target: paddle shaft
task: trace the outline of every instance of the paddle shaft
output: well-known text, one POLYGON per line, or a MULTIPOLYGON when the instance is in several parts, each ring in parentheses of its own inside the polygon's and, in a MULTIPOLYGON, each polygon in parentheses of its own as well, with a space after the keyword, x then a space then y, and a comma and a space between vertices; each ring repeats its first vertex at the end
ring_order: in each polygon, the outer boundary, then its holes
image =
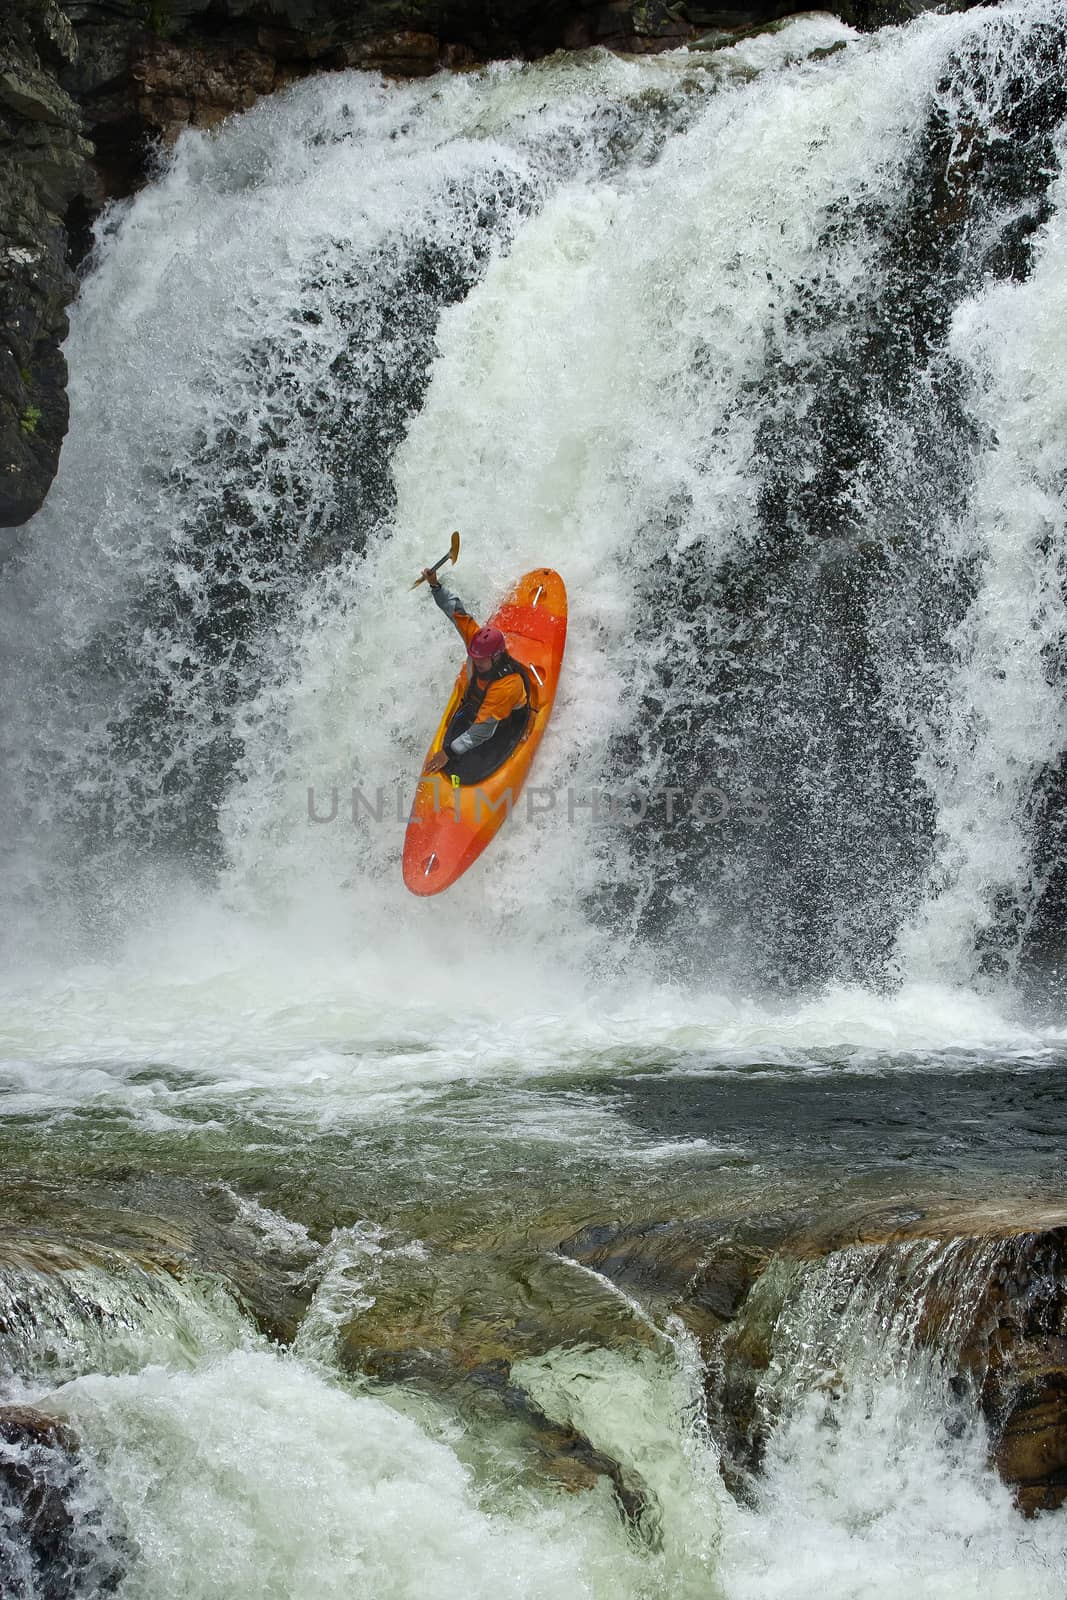
MULTIPOLYGON (((457 530, 453 534, 449 551, 432 566, 426 570, 435 575, 443 565, 450 562, 454 565, 458 557, 460 544, 460 536, 457 530)), ((412 588, 418 587, 425 579, 425 575, 421 575, 412 586, 412 588)))

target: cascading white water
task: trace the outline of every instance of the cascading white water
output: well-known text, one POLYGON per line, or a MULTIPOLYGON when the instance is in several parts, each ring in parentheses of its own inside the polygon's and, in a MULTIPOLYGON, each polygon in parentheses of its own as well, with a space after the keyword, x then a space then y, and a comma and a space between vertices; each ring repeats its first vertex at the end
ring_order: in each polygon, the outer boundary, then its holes
POLYGON ((937 1348, 925 1347, 916 1330, 928 1296, 951 1306, 952 1290, 984 1288, 1004 1244, 994 1239, 975 1252, 955 1241, 921 1241, 878 1249, 855 1247, 822 1262, 797 1265, 775 1318, 771 1361, 761 1388, 762 1404, 775 1416, 760 1477, 753 1486, 756 1510, 737 1510, 732 1530, 740 1556, 736 1600, 760 1596, 983 1592, 1001 1598, 1059 1594, 1067 1566, 1061 1531, 1051 1519, 1039 1522, 1021 1549, 1009 1493, 989 1467, 987 1431, 952 1390, 951 1379, 971 1304, 962 1296, 937 1348), (788 1541, 791 1561, 781 1563, 780 1544, 788 1541))
MULTIPOLYGON (((657 639, 641 630, 652 571, 668 575, 698 549, 704 567, 746 556, 758 510, 758 407, 748 399, 780 362, 810 375, 850 337, 849 310, 883 269, 875 230, 832 231, 843 206, 889 223, 932 105, 973 138, 976 118, 993 127, 1024 65, 1029 18, 1017 11, 988 25, 962 19, 852 49, 855 62, 814 65, 713 97, 696 125, 676 135, 652 168, 560 187, 465 301, 442 315, 431 387, 394 460, 398 502, 389 535, 356 570, 330 573, 310 589, 286 642, 297 663, 242 715, 243 764, 225 810, 232 888, 299 898, 309 880, 318 899, 346 881, 363 918, 377 921, 390 902, 404 786, 427 736, 395 692, 395 638, 417 633, 419 659, 404 668, 412 703, 431 704, 448 672, 450 642, 436 619, 401 601, 405 578, 452 521, 463 527, 479 565, 454 581, 482 609, 521 567, 543 559, 565 568, 575 596, 566 689, 540 772, 549 813, 496 846, 493 892, 501 923, 566 942, 585 960, 607 954, 585 915, 605 892, 623 891, 630 913, 608 919, 612 957, 629 950, 650 895, 674 896, 699 920, 717 919, 714 878, 702 900, 669 881, 671 858, 631 848, 626 827, 597 826, 585 801, 592 790, 637 788, 660 827, 670 762, 642 700, 668 660, 695 674, 709 670, 681 589, 657 639), (346 826, 352 787, 383 800, 390 826, 346 826), (944 73, 969 50, 989 77, 984 104, 944 73), (336 789, 341 826, 308 828, 303 797, 312 785, 324 813, 336 789), (812 283, 838 325, 797 320, 812 283), (637 716, 637 766, 621 764, 612 744, 637 716)), ((926 551, 947 568, 982 562, 977 596, 960 623, 924 599, 921 565, 869 622, 881 635, 883 685, 872 714, 906 738, 919 729, 917 775, 936 804, 930 884, 886 885, 867 854, 837 862, 842 899, 889 894, 924 905, 898 959, 907 978, 969 979, 985 900, 1005 878, 1025 899, 1030 845, 1026 805, 1031 784, 1058 752, 1064 731, 1055 691, 1040 681, 1040 660, 1063 632, 1054 540, 1036 509, 1031 536, 1003 500, 1005 470, 1032 485, 1026 444, 1010 439, 974 471, 956 519, 926 551), (1028 714, 973 707, 1009 679, 1028 714), (1012 516, 1017 546, 989 534, 1012 516), (955 857, 964 849, 973 863, 961 879, 955 857)), ((1057 232, 1040 236, 1033 281, 987 291, 977 305, 1006 306, 1040 337, 1045 277, 1056 272, 1057 232)), ((408 919, 408 929, 454 925, 484 899, 479 878, 408 919)), ((1009 363, 999 389, 966 395, 974 425, 988 432, 1005 382, 1025 383, 1034 363, 1009 363)), ((857 753, 843 794, 827 772, 825 805, 843 813, 879 775, 857 753)), ((914 421, 881 424, 905 491, 917 440, 914 421)), ((757 836, 764 810, 737 764, 730 806, 757 836)), ((779 51, 847 40, 833 24, 803 22, 779 51)), ((975 315, 964 303, 957 312, 949 355, 963 365, 975 315)), ((714 770, 734 738, 716 739, 714 702, 699 742, 714 770)), ((803 743, 807 688, 800 659, 792 714, 803 743)), ((725 830, 707 829, 700 848, 712 858, 736 846, 725 830)), ((903 785, 886 799, 896 812, 919 808, 924 795, 903 785)), ((1015 217, 980 217, 989 238, 1015 217)), ((674 964, 683 941, 670 929, 674 964)))
MULTIPOLYGON (((735 1025, 730 989, 769 975, 750 938, 788 958, 805 916, 804 890, 780 876, 782 806, 758 784, 789 777, 759 753, 759 693, 743 727, 731 720, 732 691, 675 727, 648 703, 672 657, 698 678, 730 661, 737 632, 767 630, 773 740, 800 759, 828 663, 776 665, 775 622, 687 609, 718 562, 759 563, 765 417, 815 405, 820 361, 847 357, 854 307, 887 270, 881 255, 933 107, 961 130, 996 121, 1032 35, 1051 25, 1041 8, 1015 7, 859 40, 834 20, 813 17, 719 55, 624 63, 600 56, 389 91, 356 75, 305 86, 211 136, 189 136, 163 178, 107 226, 71 334, 74 421, 60 479, 7 589, 9 882, 14 948, 77 951, 134 926, 137 961, 214 982, 204 946, 224 941, 225 961, 316 1005, 361 964, 366 996, 416 966, 428 1000, 447 997, 485 919, 484 875, 472 875, 441 902, 416 906, 398 893, 396 868, 406 796, 455 653, 443 620, 406 584, 454 523, 468 539, 456 586, 481 610, 522 566, 549 559, 566 572, 573 600, 567 677, 537 775, 548 813, 508 829, 492 853, 493 932, 523 940, 522 972, 500 977, 488 1015, 509 1014, 539 987, 584 1009, 584 981, 684 965, 690 992, 667 1000, 667 1020, 735 1025), (678 737, 697 739, 709 774, 729 772, 730 827, 696 830, 675 867, 655 840, 678 737), (651 797, 651 836, 592 819, 589 792, 631 786, 651 797), (973 105, 953 68, 970 53, 1001 88, 973 105), (352 786, 383 806, 380 822, 349 816, 352 786), (186 885, 222 864, 221 898, 186 885), (309 957, 293 984, 293 928, 309 957)), ((1007 718, 968 713, 975 682, 991 693, 999 639, 1018 638, 1015 700, 1058 624, 1051 555, 1036 551, 1034 565, 988 546, 1038 610, 998 636, 999 567, 959 623, 922 609, 922 565, 868 617, 885 678, 866 725, 920 741, 917 774, 884 797, 901 814, 936 799, 932 838, 984 839, 952 893, 943 893, 961 844, 935 855, 925 906, 906 935, 900 965, 915 990, 916 1037, 939 1039, 926 982, 969 978, 968 940, 990 882, 1027 877, 1026 780, 1056 748, 1054 697, 998 755, 1007 718), (995 640, 967 669, 972 630, 995 640)), ((860 834, 849 844, 848 809, 890 780, 857 752, 808 815, 822 865, 855 913, 826 945, 840 957, 876 898, 887 926, 923 893, 924 857, 888 885, 860 834)), ((935 558, 950 569, 987 548, 996 495, 978 472, 935 558)), ((1036 332, 1057 235, 1049 225, 1032 282, 991 289, 975 306, 1007 306, 1036 332)), ((899 467, 915 449, 914 425, 886 421, 883 444, 899 467)), ((1012 1036, 976 1010, 966 1040, 1012 1036)), ((1024 448, 1005 442, 996 458, 1025 476, 1024 448)), ((955 1040, 961 1002, 934 1000, 955 1040)), ((991 393, 968 402, 988 429, 991 393)), ((972 317, 957 311, 954 360, 972 317)))
POLYGON ((1052 194, 1055 213, 1043 231, 1033 273, 1025 283, 992 285, 956 310, 951 343, 973 386, 970 400, 986 441, 977 458, 971 516, 953 535, 982 562, 981 587, 954 640, 957 664, 941 720, 930 730, 923 773, 938 801, 938 825, 943 838, 937 888, 901 941, 910 970, 970 976, 975 932, 994 914, 990 899, 998 888, 1015 897, 1024 918, 1032 912, 1041 884, 1033 881, 1028 801, 1040 769, 1055 766, 1065 741, 1064 696, 1054 668, 1065 630, 1062 571, 1065 512, 1060 442, 1064 435, 1066 395, 1060 382, 1064 338, 1067 243, 1062 208, 1067 192, 1060 177, 1052 194))
POLYGON ((689 115, 686 72, 650 74, 606 60, 589 70, 502 71, 393 92, 359 75, 331 79, 262 107, 217 139, 185 139, 163 181, 110 219, 75 315, 71 441, 53 497, 32 530, 32 553, 10 582, 5 643, 7 811, 18 827, 7 882, 33 906, 50 890, 82 907, 98 937, 108 906, 135 877, 138 848, 194 866, 234 760, 232 721, 248 719, 257 687, 282 666, 270 625, 300 606, 302 585, 331 552, 359 551, 392 507, 390 453, 423 393, 439 308, 464 293, 550 191, 571 179, 596 180, 620 161, 648 159, 670 126, 689 115))

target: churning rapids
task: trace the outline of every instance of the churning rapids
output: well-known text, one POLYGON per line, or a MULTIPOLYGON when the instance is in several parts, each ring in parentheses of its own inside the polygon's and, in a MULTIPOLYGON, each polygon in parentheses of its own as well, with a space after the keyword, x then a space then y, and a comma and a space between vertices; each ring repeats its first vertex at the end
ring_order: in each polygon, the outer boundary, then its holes
POLYGON ((891 1271, 855 1244, 818 1265, 774 1265, 725 1345, 580 1245, 615 1228, 711 1219, 744 1262, 780 1218, 875 1206, 905 1221, 925 1205, 1047 1207, 1063 1200, 1066 925, 1064 507, 1067 428, 1067 20, 1057 4, 933 16, 868 37, 817 14, 719 51, 627 60, 596 53, 394 87, 355 73, 309 80, 210 134, 187 132, 153 185, 104 216, 71 322, 71 429, 52 495, 2 576, 4 981, 0 1212, 0 1398, 59 1418, 69 1435, 0 1440, 0 1590, 13 1596, 258 1597, 819 1600, 1064 1596, 1066 1510, 1024 1519, 991 1461, 987 1420, 961 1400, 962 1333, 928 1344, 930 1282, 952 1283, 959 1321, 984 1292, 995 1249, 911 1240, 891 1271), (412 579, 458 526, 465 541, 454 585, 481 612, 526 567, 557 565, 573 605, 564 685, 536 773, 537 801, 448 896, 416 903, 399 880, 404 804, 455 665, 455 640, 412 579), (769 1353, 746 1418, 763 1417, 759 1461, 732 1460, 720 1402, 759 1325, 769 1353), (16 1491, 29 1473, 52 1512, 46 1536, 16 1491))

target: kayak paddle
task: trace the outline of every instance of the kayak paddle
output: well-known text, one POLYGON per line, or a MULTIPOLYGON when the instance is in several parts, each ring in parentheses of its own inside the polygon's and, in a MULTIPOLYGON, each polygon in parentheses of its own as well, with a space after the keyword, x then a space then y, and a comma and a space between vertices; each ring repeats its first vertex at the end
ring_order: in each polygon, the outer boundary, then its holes
MULTIPOLYGON (((436 574, 441 567, 447 562, 456 563, 460 547, 460 535, 457 530, 452 533, 449 553, 444 556, 432 567, 428 570, 436 574)), ((425 575, 421 575, 410 588, 414 589, 425 581, 425 575)))

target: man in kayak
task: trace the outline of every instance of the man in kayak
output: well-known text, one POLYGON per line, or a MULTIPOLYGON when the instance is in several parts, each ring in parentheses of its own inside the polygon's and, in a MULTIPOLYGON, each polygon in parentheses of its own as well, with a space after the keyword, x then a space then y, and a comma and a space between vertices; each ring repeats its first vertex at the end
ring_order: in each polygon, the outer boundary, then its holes
POLYGON ((530 685, 525 668, 507 654, 505 636, 496 626, 481 627, 460 602, 440 581, 432 568, 422 574, 429 584, 436 604, 453 622, 468 648, 468 688, 446 731, 442 749, 428 761, 424 771, 427 775, 455 766, 460 759, 479 749, 478 771, 461 771, 460 776, 471 783, 491 773, 514 749, 526 727, 531 703, 530 685))

